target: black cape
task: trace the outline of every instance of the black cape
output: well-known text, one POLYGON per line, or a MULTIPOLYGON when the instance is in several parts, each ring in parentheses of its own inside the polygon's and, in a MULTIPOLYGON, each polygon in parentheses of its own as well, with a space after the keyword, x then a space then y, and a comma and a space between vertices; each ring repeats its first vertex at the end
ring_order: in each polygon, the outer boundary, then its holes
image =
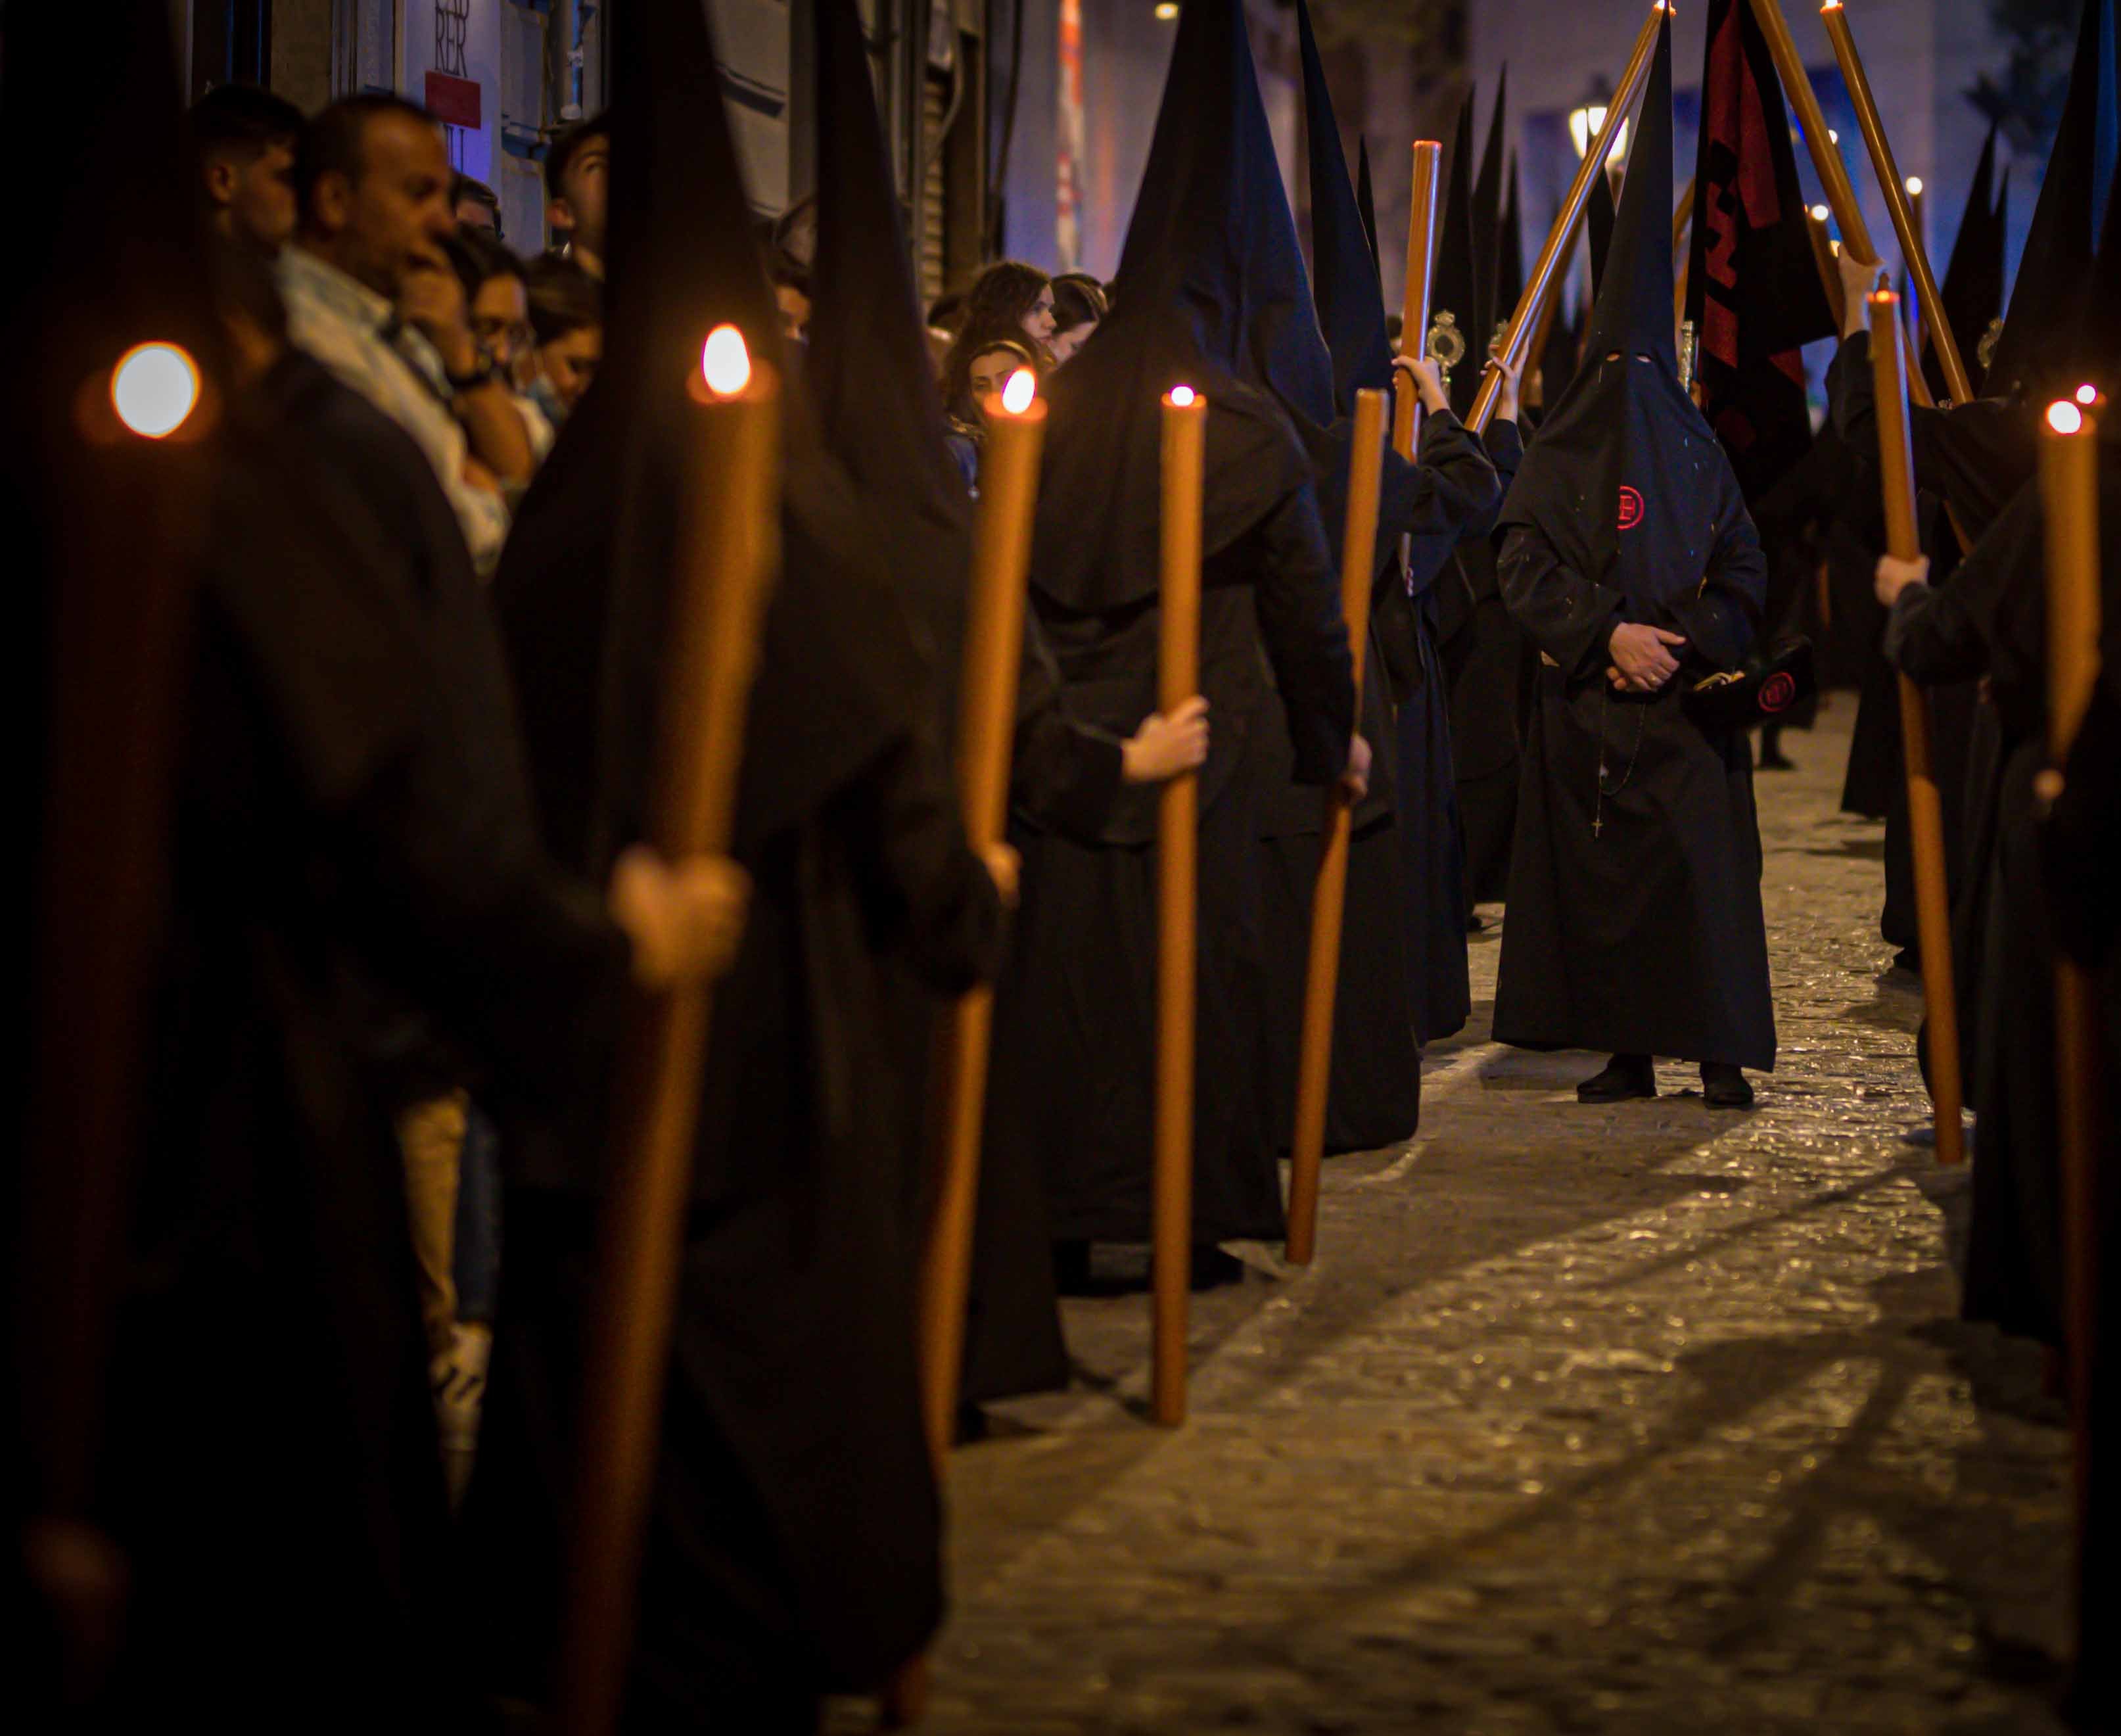
POLYGON ((1749 747, 1741 732, 1704 730, 1685 713, 1680 694, 1690 682, 1740 663, 1759 632, 1765 567, 1727 457, 1679 384, 1671 332, 1669 26, 1661 35, 1583 371, 1542 427, 1503 511, 1502 584, 1513 617, 1540 650, 1541 674, 1520 799, 1495 1012, 1496 1037, 1522 1046, 1582 1048, 1771 1068, 1774 1047, 1749 747), (1681 674, 1654 697, 1615 693, 1606 679, 1610 631, 1624 620, 1669 627, 1687 636, 1681 674))

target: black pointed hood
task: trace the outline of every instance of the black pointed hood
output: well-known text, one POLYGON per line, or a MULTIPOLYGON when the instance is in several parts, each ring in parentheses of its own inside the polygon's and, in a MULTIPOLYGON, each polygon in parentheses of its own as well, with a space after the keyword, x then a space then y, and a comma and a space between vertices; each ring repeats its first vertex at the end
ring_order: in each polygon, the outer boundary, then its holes
MULTIPOLYGON (((1965 366, 1978 388, 1983 375, 1978 356, 1982 340, 2002 310, 2005 268, 2005 195, 1998 196, 1994 184, 1997 128, 1992 124, 1981 153, 1939 292, 1945 312, 1965 366)), ((1942 365, 1933 343, 1925 351, 1924 365, 1934 394, 1942 400, 1947 392, 1942 365)))
POLYGON ((1594 179, 1587 206, 1586 223, 1588 241, 1589 299, 1595 301, 1604 284, 1617 216, 1612 190, 1613 177, 1611 170, 1601 171, 1594 179))
POLYGON ((895 180, 875 103, 872 72, 853 0, 813 0, 817 113, 835 117, 818 135, 815 217, 817 236, 808 352, 803 371, 823 445, 851 475, 905 600, 944 657, 942 688, 953 687, 969 577, 971 512, 963 477, 946 446, 946 422, 914 284, 895 180))
POLYGON ((612 196, 605 352, 595 382, 569 421, 523 504, 493 586, 522 696, 524 731, 547 836, 559 858, 597 877, 646 822, 656 758, 662 652, 693 435, 688 385, 707 332, 725 322, 742 329, 755 359, 784 369, 783 565, 763 636, 739 810, 740 848, 792 824, 909 725, 925 674, 853 502, 854 488, 810 433, 800 394, 787 388, 777 310, 757 248, 703 5, 697 0, 622 7, 613 19, 612 196))
POLYGON ((2067 371, 2086 308, 2085 291, 2121 142, 2121 91, 2117 91, 2117 36, 2114 0, 2085 0, 2066 101, 2030 225, 2002 333, 1992 360, 1986 389, 2006 395, 2030 387, 2044 374, 2067 371))
POLYGON ((1234 542, 1310 477, 1301 431, 1332 423, 1334 380, 1261 99, 1240 6, 1196 3, 1182 8, 1150 153, 1114 284, 1113 311, 1067 367, 1054 374, 1032 581, 1051 601, 1070 609, 1108 610, 1154 594, 1158 582, 1161 395, 1178 382, 1201 390, 1210 401, 1204 553, 1211 555, 1234 542))
POLYGON ((1477 341, 1473 347, 1475 354, 1484 357, 1497 323, 1508 316, 1499 300, 1506 141, 1508 63, 1501 68, 1488 133, 1471 199, 1477 341))
MULTIPOLYGON (((2100 310, 2099 315, 2087 319, 2077 357, 2077 370, 2084 378, 2097 384, 2109 400, 2121 394, 2121 176, 2118 175, 2109 192, 2100 249, 2087 283, 2086 308, 2100 310)), ((2121 433, 2121 418, 2109 413, 2102 422, 2102 437, 2110 441, 2121 433)))
POLYGON ((1336 411, 1350 415, 1358 389, 1385 389, 1391 380, 1391 357, 1377 263, 1355 190, 1350 183, 1340 132, 1306 0, 1298 0, 1298 14, 1304 87, 1316 307, 1332 364, 1336 411))
POLYGON ((1541 533, 1575 572, 1625 596, 1641 619, 1678 591, 1694 587, 1729 516, 1746 510, 1727 455, 1678 381, 1672 324, 1671 41, 1667 14, 1640 109, 1605 284, 1592 313, 1581 371, 1540 427, 1504 506, 1500 525, 1528 525, 1541 533))
POLYGON ((1507 178, 1507 191, 1499 237, 1494 315, 1499 323, 1513 316, 1525 286, 1519 167, 1513 155, 1507 178))
POLYGON ((1356 198, 1364 229, 1375 265, 1381 269, 1382 256, 1378 250, 1377 224, 1367 138, 1359 140, 1359 156, 1356 181, 1356 198))
MULTIPOLYGON (((1465 344, 1463 357, 1452 368, 1450 396, 1453 410, 1461 419, 1468 414, 1479 389, 1484 351, 1477 298, 1475 235, 1471 200, 1474 92, 1469 88, 1459 114, 1445 185, 1444 203, 1432 273, 1431 328, 1443 324, 1445 314, 1465 344)), ((1404 334, 1401 346, 1411 355, 1425 353, 1426 334, 1404 334)))

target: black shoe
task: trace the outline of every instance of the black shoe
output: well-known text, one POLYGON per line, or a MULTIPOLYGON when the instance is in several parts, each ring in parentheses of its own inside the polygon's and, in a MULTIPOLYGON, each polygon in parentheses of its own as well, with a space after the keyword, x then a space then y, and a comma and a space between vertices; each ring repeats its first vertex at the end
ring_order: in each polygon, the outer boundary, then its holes
POLYGON ((1769 750, 1764 748, 1757 762, 1757 769, 1764 771, 1785 771, 1796 769, 1796 763, 1778 749, 1769 750))
POLYGON ((1641 1055, 1615 1055, 1604 1070, 1579 1085, 1577 1093, 1579 1102, 1587 1104, 1606 1103, 1640 1098, 1656 1098, 1657 1092, 1652 1057, 1641 1055))
POLYGON ((1704 1099, 1710 1108, 1726 1108, 1751 1107, 1755 1101, 1755 1091, 1737 1066, 1723 1063, 1704 1062, 1700 1068, 1704 1099))
POLYGON ((1247 1270, 1243 1262, 1214 1244, 1196 1244, 1191 1249, 1190 1290, 1196 1293, 1242 1282, 1247 1270))
POLYGON ((1918 949, 1913 945, 1901 949, 1895 954, 1890 968, 1903 970, 1918 976, 1922 973, 1922 962, 1918 949))
POLYGON ((1476 912, 1470 912, 1466 918, 1466 931, 1470 936, 1484 932, 1487 926, 1485 919, 1476 912))

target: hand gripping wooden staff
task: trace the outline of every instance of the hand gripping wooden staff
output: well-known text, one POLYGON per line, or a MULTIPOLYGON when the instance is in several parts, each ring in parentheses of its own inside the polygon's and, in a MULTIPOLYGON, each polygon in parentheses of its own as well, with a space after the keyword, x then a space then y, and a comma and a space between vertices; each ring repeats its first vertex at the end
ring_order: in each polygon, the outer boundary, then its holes
MULTIPOLYGON (((1638 37, 1615 92, 1609 102, 1606 121, 1578 166, 1527 281, 1517 305, 1499 343, 1496 360, 1511 370, 1522 367, 1543 307, 1554 287, 1559 266, 1587 206, 1596 175, 1602 172, 1613 144, 1646 84, 1659 30, 1671 7, 1657 0, 1638 37)), ((1502 388, 1502 369, 1491 360, 1468 418, 1468 426, 1476 433, 1484 432, 1494 415, 1502 388)))
MULTIPOLYGON (((559 1668, 560 1729, 569 1736, 605 1736, 618 1724, 632 1645, 634 1599, 656 1460, 660 1415, 678 1292, 701 1076, 710 1028, 711 989, 697 982, 636 1000, 630 1011, 616 1111, 613 1167, 599 1222, 599 1282, 578 1428, 577 1480, 568 1542, 566 1619, 559 1668)), ((668 628, 658 785, 648 841, 670 862, 727 852, 760 622, 780 560, 780 383, 770 370, 751 365, 733 326, 712 333, 692 386, 691 436, 668 628)))
MULTIPOLYGON (((1154 1130, 1152 1417, 1158 1424, 1174 1427, 1185 1421, 1191 1265, 1196 988, 1198 774, 1191 772, 1168 781, 1160 795, 1158 842, 1157 1085, 1154 1130)), ((1206 399, 1182 384, 1163 399, 1159 710, 1168 715, 1198 691, 1206 399)))
MULTIPOLYGON (((1344 792, 1337 787, 1326 795, 1321 860, 1315 883, 1301 1029, 1298 1080, 1285 1252, 1290 1263, 1307 1266, 1313 1258, 1330 1081, 1331 1046, 1353 810, 1344 792)), ((1343 553, 1342 600, 1349 631, 1359 720, 1381 485, 1384 393, 1367 389, 1356 394, 1343 553)))
MULTIPOLYGON (((1886 199, 1902 254, 1914 279, 1923 326, 1936 347, 1952 402, 1965 403, 1974 396, 1930 265, 1906 186, 1900 174, 1841 1, 1828 0, 1820 12, 1850 96, 1880 188, 1886 199)), ((1918 367, 1913 377, 1923 377, 1918 367)))
MULTIPOLYGON (((1002 841, 1005 833, 1018 681, 1023 656, 1027 579, 1046 413, 1029 370, 1020 370, 988 404, 958 726, 957 771, 967 842, 977 852, 1002 841)), ((937 1184, 923 1258, 919 1297, 924 1422, 939 1472, 951 1442, 959 1379, 976 1211, 993 1010, 993 989, 983 984, 960 996, 944 1021, 929 1122, 937 1184)))
MULTIPOLYGON (((1904 674, 1898 677, 1924 992, 1928 1022, 1929 1069, 1938 1161, 1954 1165, 1963 1160, 1962 1092, 1941 798, 1931 763, 1928 699, 1914 681, 1904 674)), ((1887 548, 1898 559, 1915 560, 1922 555, 1914 513, 1915 488, 1908 412, 1909 367, 1898 296, 1887 291, 1868 297, 1887 548)))
MULTIPOLYGON (((2098 437, 2095 412, 2066 400, 2049 406, 2041 432, 2039 478, 2045 517, 2049 771, 2042 776, 2041 793, 2049 802, 2060 794, 2062 774, 2099 678, 2101 603, 2098 505, 2098 437)), ((2098 1294, 2100 1037, 2098 990, 2093 973, 2058 952, 2055 969, 2055 1006, 2067 1354, 2080 1519, 2089 1494, 2093 1422, 2090 1407, 2098 1294)))

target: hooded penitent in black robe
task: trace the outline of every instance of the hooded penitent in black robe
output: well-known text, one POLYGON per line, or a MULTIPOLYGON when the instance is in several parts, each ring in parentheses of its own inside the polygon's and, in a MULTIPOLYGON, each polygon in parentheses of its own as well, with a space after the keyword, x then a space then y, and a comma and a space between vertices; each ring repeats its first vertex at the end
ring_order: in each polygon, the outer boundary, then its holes
MULTIPOLYGON (((1353 893, 1344 938, 1327 1134, 1328 1150, 1359 1149, 1361 1132, 1388 1129, 1390 1118, 1343 1111, 1410 1090, 1396 1031, 1376 1029, 1393 1004, 1373 973, 1402 968, 1410 986, 1412 1024, 1423 1043, 1455 1033, 1471 1010, 1463 917, 1463 842, 1458 819, 1447 702, 1431 627, 1431 587, 1466 525, 1499 505, 1501 490, 1480 442, 1449 413, 1424 418, 1414 466, 1387 452, 1365 690, 1366 727, 1374 731, 1381 705, 1389 725, 1373 749, 1389 775, 1391 825, 1368 824, 1351 847, 1350 887, 1377 881, 1381 865, 1369 859, 1388 847, 1397 857, 1397 889, 1392 898, 1404 950, 1353 893), (1373 1056, 1369 1090, 1350 1057, 1373 1056), (1409 536, 1411 567, 1401 563, 1401 541, 1409 536)), ((1331 363, 1336 413, 1351 417, 1357 390, 1387 388, 1393 380, 1382 290, 1358 200, 1351 203, 1337 124, 1306 8, 1299 8, 1311 183, 1314 301, 1331 363)), ((1317 800, 1284 801, 1292 827, 1272 845, 1284 857, 1277 878, 1292 896, 1269 903, 1269 922, 1283 928, 1291 954, 1306 941, 1321 810, 1317 800)), ((1292 1126, 1298 1006, 1292 996, 1280 1017, 1279 1127, 1292 1126)), ((1343 484, 1331 466, 1321 464, 1322 498, 1337 498, 1343 484)), ((1381 791, 1373 774, 1372 811, 1381 791)))
MULTIPOLYGON (((972 567, 972 506, 946 441, 946 422, 912 280, 888 156, 876 113, 870 61, 850 0, 814 0, 818 112, 837 118, 818 138, 816 277, 804 376, 826 448, 847 467, 893 580, 936 659, 937 730, 953 747, 972 567)), ((1053 1284, 1042 1181, 1024 1146, 998 1141, 982 1152, 961 1392, 967 1402, 1065 1386, 1069 1374, 1053 1284)), ((1120 786, 1121 754, 1117 738, 1076 724, 1065 712, 1051 656, 1028 616, 1012 771, 1013 800, 1057 828, 1093 839, 1120 786)), ((915 973, 893 960, 897 1031, 907 1077, 921 1077, 939 1002, 915 973)), ((925 1098, 908 1093, 909 1140, 918 1138, 925 1098)))
MULTIPOLYGON (((1486 539, 1494 518, 1481 513, 1463 525, 1457 546, 1420 602, 1438 654, 1449 698, 1450 738, 1463 844, 1463 917, 1475 903, 1501 899, 1506 889, 1517 800, 1525 648, 1523 636, 1511 621, 1496 582, 1494 555, 1486 539)), ((1457 124, 1434 268, 1431 322, 1441 326, 1447 314, 1466 343, 1464 357, 1452 371, 1450 394, 1456 415, 1468 415, 1480 390, 1488 336, 1480 280, 1494 273, 1478 264, 1483 234, 1492 247, 1497 222, 1475 210, 1472 152, 1473 99, 1470 91, 1457 124)), ((1483 436, 1485 450, 1505 491, 1515 475, 1522 450, 1515 422, 1495 422, 1483 436)), ((1425 1037, 1445 1035, 1461 1018, 1440 1029, 1424 1029, 1425 1037)), ((1425 339, 1416 334, 1410 341, 1418 353, 1425 339)))
MULTIPOLYGON (((1286 320, 1314 320, 1308 301, 1253 303, 1245 264, 1260 255, 1263 231, 1287 221, 1286 206, 1239 172, 1246 124, 1259 110, 1240 19, 1231 8, 1192 6, 1182 13, 1162 111, 1116 287, 1114 313, 1051 383, 1051 409, 1032 565, 1033 602, 1056 655, 1070 708, 1085 721, 1123 735, 1154 709, 1158 618, 1161 394, 1182 381, 1207 398, 1200 685, 1212 707, 1210 756, 1202 771, 1194 1242, 1280 1235, 1283 1205, 1257 1076, 1266 977, 1260 909, 1258 812, 1272 674, 1291 744, 1293 779, 1322 787, 1341 772, 1355 722, 1347 637, 1310 456, 1275 396, 1258 386, 1286 320)), ((1127 788, 1093 847, 1070 839, 1019 810, 1013 832, 1025 854, 1025 888, 1011 963, 998 996, 986 1144, 1018 1141, 1037 1153, 1047 1177, 1056 1239, 1139 1242, 1148 1239, 1153 1094, 1155 791, 1127 788)))
MULTIPOLYGON (((2039 839, 2043 887, 2058 949, 2093 975, 2102 1077, 2109 1082, 2121 1076, 2121 951, 2116 948, 2118 907, 2111 892, 2121 865, 2121 701, 2116 696, 2116 671, 2104 671, 2067 763, 2063 790, 2049 809, 2039 839)), ((2068 1706, 2080 1729, 2110 1730, 2121 1722, 2121 1683, 2109 1639, 2121 1613, 2121 1553, 2115 1547, 2117 1524, 2121 1524, 2121 1264, 2108 1255, 2099 1261, 2089 1408, 2092 1454, 2077 1565, 2077 1659, 2068 1706)), ((2121 1121, 2114 1115, 2111 1083, 2105 1085, 2099 1143, 2096 1246, 2110 1251, 2121 1225, 2121 1121)))
POLYGON ((1669 26, 1662 31, 1583 371, 1542 426, 1503 511, 1502 584, 1513 616, 1541 651, 1541 701, 1533 717, 1518 813, 1494 1020, 1498 1038, 1527 1047, 1586 1048, 1769 1068, 1775 1055, 1749 744, 1741 731, 1706 731, 1684 711, 1680 695, 1690 684, 1741 663, 1759 633, 1765 568, 1727 458, 1678 381, 1671 316, 1671 73, 1669 26), (1686 635, 1680 674, 1653 696, 1615 691, 1606 678, 1611 630, 1625 621, 1662 626, 1686 635))
MULTIPOLYGON (((940 1612, 938 1500, 919 1420, 913 1351, 911 1123, 877 954, 897 950, 940 992, 960 991, 993 967, 1000 938, 994 890, 964 843, 932 733, 932 679, 840 469, 818 449, 799 394, 786 394, 782 570, 765 623, 737 809, 736 849, 754 884, 743 947, 720 986, 706 1054, 675 1333, 646 1542, 627 1721, 643 1728, 811 1729, 823 1690, 872 1687, 926 1640, 940 1612)), ((688 428, 686 383, 711 325, 736 323, 758 358, 776 357, 778 321, 754 247, 702 12, 691 5, 631 8, 616 19, 612 312, 604 366, 526 499, 495 586, 519 671, 542 810, 557 850, 597 870, 641 831, 651 779, 660 646, 688 428)), ((493 1679, 514 1693, 542 1696, 557 1644, 558 1575, 592 1285, 601 1127, 565 1125, 524 1150, 509 1199, 509 1258, 480 1462, 466 1508, 485 1576, 475 1602, 494 1634, 493 1679)))

